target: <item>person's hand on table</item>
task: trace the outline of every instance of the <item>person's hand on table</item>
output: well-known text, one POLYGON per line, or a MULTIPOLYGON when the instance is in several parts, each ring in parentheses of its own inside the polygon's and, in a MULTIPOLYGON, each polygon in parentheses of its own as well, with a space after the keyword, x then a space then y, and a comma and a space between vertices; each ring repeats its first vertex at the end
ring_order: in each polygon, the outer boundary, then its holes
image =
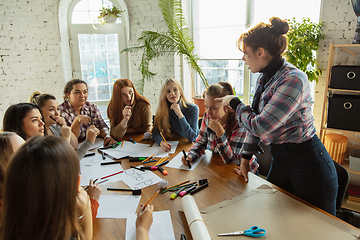
POLYGON ((240 167, 238 168, 234 168, 235 172, 239 175, 243 177, 244 177, 245 182, 247 183, 248 181, 248 172, 250 171, 250 167, 249 162, 251 161, 243 158, 241 160, 240 167))
POLYGON ((104 142, 104 146, 108 146, 116 143, 118 142, 109 135, 107 135, 106 137, 105 135, 104 142))
POLYGON ((145 240, 149 239, 149 237, 148 233, 153 221, 153 214, 154 206, 149 204, 144 208, 142 204, 140 204, 140 209, 138 213, 137 212, 136 227, 136 239, 139 240, 145 240))
POLYGON ((193 159, 193 157, 192 156, 188 154, 185 160, 184 156, 181 157, 181 161, 183 165, 187 166, 187 161, 189 161, 191 163, 193 159))
POLYGON ((162 140, 160 144, 162 151, 166 152, 170 152, 171 150, 171 146, 173 145, 169 144, 168 144, 163 141, 162 140))

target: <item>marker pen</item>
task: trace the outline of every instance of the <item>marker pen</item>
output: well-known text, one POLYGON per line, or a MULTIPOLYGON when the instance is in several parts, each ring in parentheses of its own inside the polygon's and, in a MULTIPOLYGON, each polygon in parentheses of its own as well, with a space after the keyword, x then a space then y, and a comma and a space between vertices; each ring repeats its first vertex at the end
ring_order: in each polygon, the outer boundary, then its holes
POLYGON ((132 162, 138 161, 142 161, 146 159, 146 157, 133 157, 129 158, 129 161, 132 162))
POLYGON ((182 150, 184 157, 184 158, 186 161, 189 168, 191 169, 191 165, 189 161, 185 159, 187 158, 186 154, 184 150, 182 150))
POLYGON ((158 168, 157 166, 156 166, 144 166, 139 169, 148 170, 154 171, 159 169, 158 168))
POLYGON ((115 161, 111 162, 103 162, 99 164, 101 165, 106 165, 119 164, 122 162, 120 161, 115 161))
POLYGON ((105 154, 102 150, 101 152, 103 161, 104 160, 106 159, 105 154))
POLYGON ((156 161, 154 158, 153 160, 151 160, 143 162, 144 164, 153 162, 157 162, 156 161))
POLYGON ((129 138, 129 141, 134 142, 132 143, 136 144, 136 140, 135 142, 132 138, 129 138))
POLYGON ((180 188, 178 191, 174 192, 176 193, 171 194, 170 199, 173 200, 179 195, 179 193, 185 189, 185 187, 180 188))
POLYGON ((209 185, 208 181, 207 183, 204 184, 198 187, 189 193, 192 195, 199 191, 203 189, 209 185))
POLYGON ((185 189, 179 193, 179 196, 182 197, 184 196, 195 189, 196 189, 196 185, 193 185, 195 186, 191 186, 190 188, 185 189))
POLYGON ((91 152, 87 153, 83 156, 85 157, 94 156, 96 154, 93 152, 89 153, 91 152))
POLYGON ((161 172, 162 172, 163 175, 168 175, 168 172, 161 167, 162 166, 157 166, 158 170, 161 172))

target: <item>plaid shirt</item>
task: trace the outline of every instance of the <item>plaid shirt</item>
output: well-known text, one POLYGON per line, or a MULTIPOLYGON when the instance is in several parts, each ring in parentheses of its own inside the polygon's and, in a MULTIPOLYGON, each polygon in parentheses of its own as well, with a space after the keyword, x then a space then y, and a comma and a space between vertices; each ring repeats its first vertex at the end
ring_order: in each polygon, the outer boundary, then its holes
MULTIPOLYGON (((309 85, 306 74, 296 68, 291 64, 284 61, 284 64, 266 84, 265 89, 261 96, 259 104, 259 114, 256 114, 252 108, 241 103, 236 107, 236 113, 239 123, 248 130, 245 140, 244 149, 243 153, 248 155, 255 153, 260 139, 267 145, 272 143, 276 144, 289 143, 302 143, 312 138, 317 133, 313 123, 314 121, 311 108, 313 103, 311 98, 309 85)), ((259 91, 259 85, 262 75, 260 75, 257 84, 256 91, 259 91)))
MULTIPOLYGON (((80 114, 83 115, 91 116, 93 121, 93 125, 100 130, 104 128, 108 128, 107 124, 104 121, 98 108, 95 104, 88 102, 86 102, 81 109, 80 114), (91 109, 91 115, 90 114, 90 107, 91 109), (96 120, 93 119, 98 119, 96 120)), ((60 116, 64 118, 66 122, 66 124, 70 127, 75 119, 78 115, 67 99, 64 102, 59 105, 60 116)), ((90 126, 90 124, 84 125, 81 124, 80 128, 80 132, 78 140, 82 141, 86 139, 86 131, 90 126)))
MULTIPOLYGON (((247 131, 243 128, 236 124, 233 129, 230 136, 228 136, 224 133, 221 137, 217 138, 216 133, 206 126, 209 124, 209 117, 205 111, 201 126, 199 135, 196 140, 189 153, 194 159, 198 159, 204 152, 207 147, 212 151, 220 155, 224 163, 229 163, 233 162, 238 165, 240 165, 241 157, 242 156, 241 151, 244 139, 247 131)), ((250 160, 250 166, 251 172, 255 173, 258 169, 259 165, 255 156, 250 160)), ((225 130, 226 124, 222 126, 225 130)))

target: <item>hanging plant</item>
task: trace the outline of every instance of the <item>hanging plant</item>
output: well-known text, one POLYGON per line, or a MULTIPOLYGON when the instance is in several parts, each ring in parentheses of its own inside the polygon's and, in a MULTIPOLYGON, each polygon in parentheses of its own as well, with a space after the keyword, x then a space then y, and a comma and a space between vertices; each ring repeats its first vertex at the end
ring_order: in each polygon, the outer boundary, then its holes
POLYGON ((296 22, 295 18, 288 20, 289 26, 289 30, 287 34, 288 41, 288 45, 284 55, 285 55, 286 60, 307 74, 309 82, 314 81, 318 82, 318 78, 322 73, 323 69, 319 68, 319 64, 316 58, 316 52, 318 49, 320 40, 324 39, 325 35, 320 33, 323 25, 322 21, 318 24, 311 22, 309 18, 303 18, 301 22, 296 22))
POLYGON ((125 12, 123 11, 122 11, 118 8, 115 6, 111 7, 113 8, 104 8, 103 6, 101 10, 99 10, 100 12, 99 16, 97 18, 103 25, 110 22, 115 23, 117 19, 121 17, 121 13, 125 12), (110 20, 111 19, 113 20, 110 20))

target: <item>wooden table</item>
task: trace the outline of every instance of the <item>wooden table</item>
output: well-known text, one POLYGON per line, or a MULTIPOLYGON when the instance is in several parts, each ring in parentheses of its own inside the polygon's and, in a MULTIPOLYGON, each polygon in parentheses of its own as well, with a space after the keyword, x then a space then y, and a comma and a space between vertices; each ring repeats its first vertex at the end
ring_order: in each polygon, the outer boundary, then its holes
MULTIPOLYGON (((220 157, 214 154, 207 153, 205 158, 201 162, 193 171, 183 170, 165 167, 169 174, 166 176, 159 171, 153 171, 159 176, 169 182, 168 187, 187 180, 195 181, 206 178, 209 183, 208 187, 193 195, 200 210, 204 208, 253 190, 263 184, 267 184, 275 188, 280 189, 267 181, 253 174, 249 173, 249 182, 245 183, 242 177, 236 174, 233 169, 236 165, 223 163, 220 157)), ((170 200, 171 191, 163 194, 158 194, 152 202, 156 211, 170 210, 175 237, 175 239, 180 239, 180 234, 185 233, 188 239, 192 240, 184 215, 181 211, 181 199, 179 197, 174 200, 170 200)), ((125 239, 126 223, 126 219, 96 219, 94 223, 94 239, 105 239, 109 240, 116 239, 125 239)), ((132 193, 123 192, 107 191, 106 187, 122 187, 129 188, 122 182, 116 182, 101 185, 102 195, 113 194, 129 195, 132 193)), ((151 198, 158 189, 158 184, 142 189, 142 197, 140 202, 144 204, 151 198)), ((192 145, 184 140, 180 141, 175 154, 170 154, 171 158, 177 155, 183 149, 187 152, 192 145)), ((142 135, 128 135, 123 139, 127 140, 131 137, 138 142, 152 144, 153 142, 149 140, 142 140, 142 135)), ((140 165, 141 163, 128 162, 127 160, 121 162, 124 169, 128 169, 130 165, 140 165)))

